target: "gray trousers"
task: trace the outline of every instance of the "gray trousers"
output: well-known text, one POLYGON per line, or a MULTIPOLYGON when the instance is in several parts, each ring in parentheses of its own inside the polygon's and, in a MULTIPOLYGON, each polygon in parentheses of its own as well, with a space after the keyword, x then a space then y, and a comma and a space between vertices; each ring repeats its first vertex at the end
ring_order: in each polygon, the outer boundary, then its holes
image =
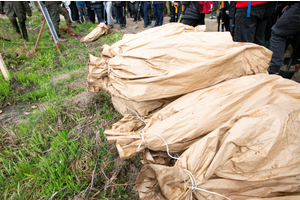
POLYGON ((103 2, 106 12, 107 16, 107 25, 113 25, 112 10, 112 2, 110 1, 105 1, 107 2, 103 2))
POLYGON ((299 2, 294 4, 287 10, 282 15, 273 26, 270 41, 270 50, 273 51, 272 59, 270 65, 270 74, 279 73, 280 68, 282 65, 285 48, 287 37, 292 36, 293 36, 300 33, 300 4, 299 2))
POLYGON ((60 18, 59 9, 60 5, 56 4, 51 4, 53 5, 47 5, 48 11, 52 22, 58 37, 62 37, 61 36, 59 33, 59 28, 60 18))
POLYGON ((82 5, 80 5, 76 4, 78 10, 80 14, 81 22, 83 23, 84 21, 89 22, 87 11, 86 4, 82 5), (84 19, 83 17, 84 15, 84 19))

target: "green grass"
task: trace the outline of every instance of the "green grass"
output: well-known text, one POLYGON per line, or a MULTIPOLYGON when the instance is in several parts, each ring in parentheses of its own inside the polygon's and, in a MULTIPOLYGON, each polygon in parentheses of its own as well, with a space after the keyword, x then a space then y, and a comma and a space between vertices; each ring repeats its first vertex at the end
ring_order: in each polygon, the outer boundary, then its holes
MULTIPOLYGON (((39 12, 33 12, 33 16, 26 21, 29 38, 29 42, 25 43, 22 39, 18 39, 9 21, 0 18, 0 27, 6 31, 0 32, 0 36, 12 41, 0 40, 0 51, 4 56, 4 60, 10 74, 10 80, 6 81, 0 74, 0 109, 4 111, 0 116, 18 113, 19 120, 9 124, 5 124, 0 121, 0 199, 48 199, 55 194, 55 199, 70 199, 76 195, 93 197, 99 199, 136 198, 136 193, 128 192, 128 188, 123 186, 111 187, 106 191, 101 190, 108 182, 101 174, 101 167, 107 175, 111 176, 116 155, 111 153, 112 146, 107 142, 103 134, 104 130, 110 125, 120 119, 120 115, 113 108, 110 97, 104 92, 98 93, 97 104, 89 105, 82 107, 71 104, 70 98, 87 90, 85 86, 76 87, 71 85, 86 79, 88 55, 90 53, 96 56, 101 56, 101 46, 105 44, 111 45, 122 38, 122 34, 116 32, 103 36, 93 43, 84 44, 79 42, 80 37, 94 29, 97 25, 90 23, 77 25, 73 31, 78 35, 75 37, 63 36, 69 40, 59 46, 63 54, 59 54, 52 39, 47 25, 45 25, 36 53, 33 50, 43 18, 39 12), (61 79, 57 84, 53 84, 53 78, 62 74, 70 74, 69 78, 61 79), (97 178, 94 182, 93 189, 89 188, 93 172, 95 166, 97 178), (15 108, 7 114, 7 102, 11 102, 15 108)), ((122 177, 116 183, 124 183, 126 179, 122 177)), ((138 159, 129 161, 138 163, 138 159)), ((62 27, 66 25, 61 22, 62 27)), ((129 170, 125 168, 121 170, 129 170)))

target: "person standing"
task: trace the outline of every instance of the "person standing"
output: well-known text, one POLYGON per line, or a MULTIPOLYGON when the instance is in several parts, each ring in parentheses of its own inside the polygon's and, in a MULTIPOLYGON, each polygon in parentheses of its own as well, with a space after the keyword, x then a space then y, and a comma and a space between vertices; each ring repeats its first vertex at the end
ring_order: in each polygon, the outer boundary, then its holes
POLYGON ((162 13, 163 5, 163 1, 153 1, 153 12, 155 21, 156 21, 154 26, 161 26, 163 23, 163 11, 162 13))
POLYGON ((98 22, 99 23, 103 22, 104 21, 103 14, 104 9, 103 2, 104 1, 94 1, 93 0, 92 5, 97 16, 98 22))
POLYGON ((116 14, 118 19, 119 19, 120 23, 120 25, 119 29, 125 29, 126 27, 126 20, 125 13, 126 1, 114 1, 115 5, 116 14))
POLYGON ((146 27, 151 24, 149 16, 150 6, 150 1, 142 1, 142 5, 144 18, 144 28, 148 28, 146 27))
POLYGON ((77 8, 80 14, 81 21, 82 23, 86 21, 87 22, 89 22, 87 11, 87 10, 86 6, 85 1, 75 1, 76 3, 77 8))
POLYGON ((113 28, 113 24, 112 11, 112 1, 107 1, 103 2, 103 3, 105 10, 105 11, 107 15, 107 25, 108 25, 112 26, 110 27, 113 28))
POLYGON ((274 9, 276 2, 264 1, 236 1, 235 28, 235 42, 249 42, 254 43, 260 45, 264 45, 265 37, 265 31, 268 19, 272 14, 272 10, 274 9))
POLYGON ((138 21, 136 20, 141 21, 140 16, 138 16, 138 7, 140 3, 140 1, 130 1, 131 11, 132 9, 132 14, 134 19, 133 22, 134 22, 138 21))
POLYGON ((70 6, 72 18, 72 20, 77 22, 80 23, 78 11, 76 4, 74 1, 71 1, 70 6))
MULTIPOLYGON (((25 22, 26 20, 26 13, 30 18, 32 15, 32 14, 31 10, 27 1, 11 1, 13 2, 7 1, 4 5, 4 11, 7 16, 9 19, 14 29, 17 33, 18 38, 21 38, 23 35, 23 40, 24 38, 27 42, 28 40, 28 36, 25 22), (16 18, 18 18, 19 23, 19 27, 18 24, 16 18), (21 35, 20 29, 21 27, 22 34, 21 35)), ((0 13, 1 15, 4 14, 2 10, 2 4, 0 4, 0 13)))
POLYGON ((50 16, 52 22, 57 35, 62 42, 63 40, 59 32, 60 15, 60 7, 61 1, 44 1, 43 3, 45 4, 50 16))
POLYGON ((270 69, 269 73, 272 74, 279 74, 280 68, 282 66, 286 43, 287 37, 292 36, 299 35, 300 31, 300 2, 295 2, 297 3, 292 4, 282 15, 273 26, 272 29, 270 41, 270 48, 269 48, 273 53, 271 61, 269 68, 270 69))

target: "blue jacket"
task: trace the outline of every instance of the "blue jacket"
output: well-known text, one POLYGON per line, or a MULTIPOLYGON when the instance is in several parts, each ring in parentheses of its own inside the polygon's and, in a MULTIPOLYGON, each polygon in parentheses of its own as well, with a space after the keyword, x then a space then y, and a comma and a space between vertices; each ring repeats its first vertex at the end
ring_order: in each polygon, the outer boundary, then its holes
POLYGON ((80 5, 84 5, 85 3, 85 1, 76 1, 75 0, 76 4, 80 5))

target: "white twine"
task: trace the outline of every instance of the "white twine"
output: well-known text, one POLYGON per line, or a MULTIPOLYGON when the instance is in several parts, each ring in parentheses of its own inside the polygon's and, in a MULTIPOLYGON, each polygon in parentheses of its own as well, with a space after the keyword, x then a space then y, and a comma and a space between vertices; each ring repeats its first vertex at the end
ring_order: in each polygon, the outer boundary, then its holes
MULTIPOLYGON (((162 136, 159 135, 155 133, 147 133, 149 132, 145 133, 144 131, 144 127, 143 129, 139 131, 140 137, 141 135, 141 140, 142 140, 138 147, 138 149, 140 148, 143 143, 146 149, 147 147, 147 146, 145 142, 144 134, 152 134, 157 136, 161 138, 165 144, 167 149, 167 153, 169 156, 170 157, 176 160, 178 160, 181 158, 171 156, 169 152, 168 144, 167 143, 162 136)), ((134 113, 135 114, 127 114, 130 115, 134 115, 138 117, 146 126, 147 124, 147 122, 142 119, 139 115, 132 110, 126 106, 122 106, 120 109, 121 114, 123 115, 125 114, 121 111, 124 107, 134 113)))
POLYGON ((183 177, 184 181, 186 185, 190 190, 191 188, 193 193, 196 190, 205 192, 216 195, 223 197, 229 200, 231 200, 231 199, 221 194, 214 192, 213 192, 203 189, 197 187, 196 179, 195 178, 191 172, 185 169, 182 170, 181 168, 180 171, 183 177), (186 181, 185 178, 183 170, 187 172, 192 183, 192 186, 189 186, 186 181))
POLYGON ((145 144, 144 134, 152 134, 157 136, 161 138, 165 144, 167 149, 167 153, 169 156, 170 157, 173 159, 178 160, 180 160, 180 158, 171 156, 169 152, 168 144, 167 143, 162 136, 159 135, 155 133, 150 133, 148 132, 146 133, 142 130, 140 131, 139 132, 141 136, 142 141, 141 142, 139 146, 138 145, 138 150, 140 147, 142 143, 143 145, 143 142, 146 148, 147 148, 146 144, 145 144))
POLYGON ((132 115, 137 116, 146 126, 147 124, 147 122, 142 119, 139 115, 132 110, 126 106, 122 106, 120 109, 121 114, 124 115, 126 115, 122 112, 122 108, 125 108, 134 113, 133 114, 129 114, 127 115, 132 115))

